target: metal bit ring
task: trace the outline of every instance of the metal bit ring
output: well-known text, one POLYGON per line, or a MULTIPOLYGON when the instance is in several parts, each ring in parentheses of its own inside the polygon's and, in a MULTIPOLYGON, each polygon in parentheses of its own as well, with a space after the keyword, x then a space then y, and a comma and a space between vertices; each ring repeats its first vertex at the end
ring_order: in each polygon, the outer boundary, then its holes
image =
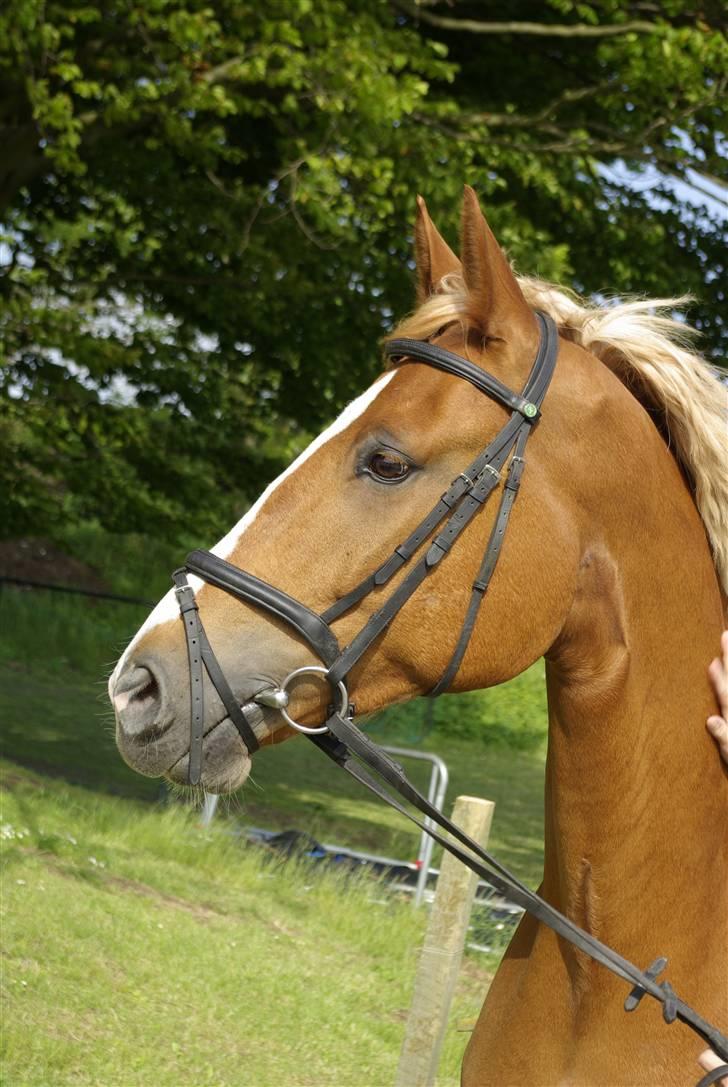
MULTIPOLYGON (((328 678, 328 669, 320 666, 305 666, 292 671, 280 684, 280 690, 285 692, 289 684, 293 679, 302 675, 315 673, 328 678)), ((280 712, 286 722, 293 728, 302 733, 311 735, 323 733, 329 730, 326 725, 315 727, 308 727, 300 724, 291 717, 284 706, 280 706, 280 712)), ((339 714, 344 717, 348 714, 349 704, 348 693, 343 681, 338 681, 337 685, 341 699, 341 705, 338 710, 339 714)))

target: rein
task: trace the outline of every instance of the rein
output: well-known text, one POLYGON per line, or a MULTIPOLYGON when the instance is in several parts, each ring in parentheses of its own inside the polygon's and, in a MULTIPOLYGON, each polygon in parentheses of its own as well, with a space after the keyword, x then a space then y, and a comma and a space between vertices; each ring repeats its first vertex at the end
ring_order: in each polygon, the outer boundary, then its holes
MULTIPOLYGON (((625 1011, 634 1011, 646 994, 661 1002, 666 1023, 681 1020, 703 1039, 722 1059, 728 1062, 728 1039, 676 995, 668 981, 656 982, 668 961, 660 957, 644 971, 586 932, 525 885, 425 799, 408 780, 402 768, 355 726, 344 680, 350 671, 388 626, 415 591, 444 558, 505 475, 500 502, 459 635, 448 665, 429 695, 435 696, 448 689, 460 666, 497 563, 524 467, 525 449, 553 375, 558 349, 558 334, 552 318, 536 312, 540 335, 538 352, 521 395, 516 393, 468 360, 435 345, 412 339, 389 340, 384 352, 396 365, 421 362, 463 379, 511 411, 509 420, 384 563, 321 615, 274 586, 203 550, 192 551, 173 578, 188 648, 191 700, 189 782, 196 785, 201 779, 204 730, 204 671, 208 675, 250 755, 260 746, 254 727, 263 725, 260 704, 277 707, 291 726, 304 733, 325 755, 365 787, 418 826, 495 889, 633 987, 625 1002, 625 1011), (271 615, 293 629, 311 647, 326 667, 312 666, 296 669, 276 689, 262 691, 242 707, 234 696, 205 633, 188 573, 271 615), (308 673, 323 674, 341 701, 321 727, 311 728, 294 721, 286 711, 288 686, 297 676, 308 673), (329 625, 394 576, 430 540, 426 550, 393 592, 342 650, 329 625), (433 829, 427 821, 435 822, 449 837, 433 829), (407 810, 405 802, 416 809, 425 820, 407 810)), ((708 1087, 728 1073, 728 1063, 704 1076, 696 1087, 708 1087)))

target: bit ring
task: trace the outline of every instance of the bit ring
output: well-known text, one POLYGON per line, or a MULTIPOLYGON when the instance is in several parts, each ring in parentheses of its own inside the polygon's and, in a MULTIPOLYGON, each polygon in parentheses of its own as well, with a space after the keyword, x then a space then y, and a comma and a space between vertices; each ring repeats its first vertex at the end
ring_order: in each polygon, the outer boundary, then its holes
MULTIPOLYGON (((304 666, 293 671, 280 683, 280 690, 285 692, 289 684, 293 679, 306 674, 318 674, 328 678, 328 669, 320 666, 304 666)), ((315 727, 308 727, 300 724, 291 717, 285 707, 281 706, 279 710, 285 721, 293 728, 302 733, 310 735, 323 733, 329 730, 326 725, 315 727)), ((337 685, 341 700, 341 705, 337 712, 344 717, 348 714, 349 700, 348 693, 343 681, 338 681, 337 685)))

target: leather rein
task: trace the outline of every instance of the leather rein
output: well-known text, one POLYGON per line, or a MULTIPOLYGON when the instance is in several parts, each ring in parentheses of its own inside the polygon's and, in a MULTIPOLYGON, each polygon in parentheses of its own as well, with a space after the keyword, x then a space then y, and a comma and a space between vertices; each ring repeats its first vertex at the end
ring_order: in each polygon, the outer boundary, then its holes
MULTIPOLYGON (((558 349, 558 332, 550 316, 536 312, 540 335, 536 357, 521 395, 516 393, 468 360, 428 342, 397 338, 386 343, 385 354, 396 365, 419 361, 465 380, 512 412, 502 429, 451 484, 427 515, 380 566, 321 615, 279 589, 207 551, 193 550, 173 577, 188 649, 191 708, 188 780, 198 785, 202 771, 204 727, 204 673, 209 677, 250 755, 260 747, 255 728, 264 729, 261 704, 276 707, 291 726, 304 733, 326 756, 374 794, 416 824, 487 883, 631 986, 624 1010, 633 1012, 646 994, 661 1002, 666 1023, 680 1020, 698 1034, 724 1061, 728 1062, 728 1038, 676 995, 668 981, 656 981, 668 961, 660 957, 644 971, 579 927, 524 884, 438 810, 408 780, 402 768, 355 725, 345 683, 347 674, 390 624, 415 591, 444 558, 503 478, 499 506, 451 660, 430 694, 435 696, 448 689, 463 659, 497 562, 524 468, 524 452, 553 375, 558 349), (262 691, 242 707, 230 688, 204 630, 194 592, 186 579, 189 573, 280 620, 304 639, 325 665, 296 669, 275 690, 262 691), (314 672, 325 676, 340 702, 320 728, 299 725, 287 714, 287 687, 297 675, 314 672), (390 579, 429 541, 427 548, 402 581, 345 648, 341 648, 329 625, 390 579), (436 823, 448 837, 433 828, 436 823)), ((708 1087, 728 1073, 728 1063, 704 1075, 696 1087, 708 1087)))

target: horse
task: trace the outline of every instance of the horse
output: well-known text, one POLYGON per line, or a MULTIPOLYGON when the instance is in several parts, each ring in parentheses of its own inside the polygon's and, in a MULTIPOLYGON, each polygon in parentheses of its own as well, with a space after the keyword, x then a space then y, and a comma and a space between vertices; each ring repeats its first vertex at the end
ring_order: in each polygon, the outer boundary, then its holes
MULTIPOLYGON (((691 347, 685 327, 668 314, 672 301, 593 305, 536 278, 516 275, 484 218, 472 188, 464 188, 460 259, 441 236, 419 197, 415 234, 417 306, 391 335, 429 342, 467 359, 513 389, 522 387, 538 345, 536 310, 549 315, 559 331, 555 371, 530 441, 522 483, 498 564, 450 692, 474 690, 505 682, 545 656, 549 722, 545 794, 545 853, 541 894, 580 926, 642 966, 666 953, 675 990, 714 1023, 728 1016, 728 780, 703 723, 716 706, 705 671, 724 626, 728 580, 728 480, 725 438, 725 389, 691 347)), ((267 489, 212 552, 322 612, 377 567, 504 422, 504 407, 454 376, 416 361, 386 369, 267 489)), ((682 1025, 664 1026, 657 1004, 624 1016, 624 984, 534 919, 524 915, 493 981, 464 1056, 464 1086, 684 1084, 692 1074, 701 1045, 682 1025)), ((368 714, 432 690, 452 653, 496 512, 488 503, 352 670, 348 682, 359 713, 368 714)), ((185 638, 172 591, 155 608, 123 654, 109 682, 121 755, 139 773, 186 782, 190 755, 190 689, 185 638)), ((316 662, 308 643, 284 623, 191 576, 197 605, 237 702, 316 662)), ((201 783, 212 793, 236 789, 250 773, 250 755, 215 689, 207 684, 201 783)), ((289 710, 303 725, 318 725, 330 700, 326 683, 311 672, 292 687, 289 710)), ((381 604, 389 587, 379 586, 331 624, 344 646, 381 604)), ((265 746, 294 734, 271 705, 262 712, 256 738, 265 746)))

